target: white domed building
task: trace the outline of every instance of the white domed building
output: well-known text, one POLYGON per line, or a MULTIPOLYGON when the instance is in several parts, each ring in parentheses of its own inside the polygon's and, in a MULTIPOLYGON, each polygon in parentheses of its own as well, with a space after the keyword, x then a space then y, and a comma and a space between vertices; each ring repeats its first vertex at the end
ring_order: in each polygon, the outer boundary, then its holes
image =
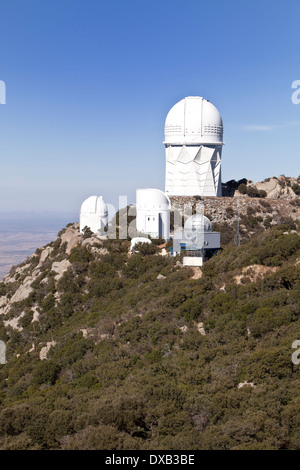
POLYGON ((167 195, 161 190, 150 188, 144 189, 136 189, 136 227, 137 231, 150 235, 153 238, 162 238, 169 241, 170 235, 170 218, 171 202, 167 195))
POLYGON ((100 233, 104 231, 108 224, 108 210, 107 206, 104 201, 102 196, 97 196, 93 195, 88 198, 82 203, 80 213, 80 232, 83 233, 84 228, 87 227, 94 233, 100 233))
POLYGON ((203 233, 212 231, 212 226, 211 222, 207 217, 202 214, 194 214, 187 219, 184 225, 184 229, 186 234, 203 233))
POLYGON ((166 151, 166 168, 165 191, 168 196, 222 196, 221 177, 221 157, 223 142, 223 124, 221 116, 216 107, 206 99, 196 96, 191 96, 183 99, 174 105, 168 113, 165 123, 165 139, 164 143, 166 151))
POLYGON ((212 256, 220 250, 220 232, 213 232, 211 222, 203 213, 191 215, 185 222, 183 231, 182 229, 175 231, 173 242, 173 256, 184 253, 183 264, 187 266, 202 266, 204 261, 212 256))

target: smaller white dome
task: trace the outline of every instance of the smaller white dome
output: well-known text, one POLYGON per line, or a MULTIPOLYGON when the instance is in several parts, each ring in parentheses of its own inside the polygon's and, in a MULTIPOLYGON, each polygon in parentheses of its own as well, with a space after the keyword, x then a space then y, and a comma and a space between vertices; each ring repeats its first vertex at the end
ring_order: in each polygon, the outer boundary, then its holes
POLYGON ((170 233, 170 217, 171 203, 169 197, 162 191, 154 188, 136 189, 136 228, 138 232, 148 234, 153 238, 161 237, 169 241, 170 233))
POLYGON ((208 232, 212 231, 212 225, 210 220, 205 216, 201 214, 194 214, 185 221, 184 228, 185 232, 208 232))
POLYGON ((82 203, 81 208, 81 213, 96 214, 100 217, 107 217, 108 213, 107 205, 105 204, 102 196, 97 196, 93 195, 88 198, 82 203))
POLYGON ((151 188, 147 188, 143 189, 136 189, 136 203, 137 209, 155 209, 170 210, 171 204, 169 197, 162 191, 157 189, 151 188))
POLYGON ((80 231, 83 232, 85 227, 89 227, 94 234, 100 231, 105 227, 107 227, 108 221, 108 209, 106 204, 105 204, 102 196, 94 196, 89 197, 82 203, 80 211, 80 231))

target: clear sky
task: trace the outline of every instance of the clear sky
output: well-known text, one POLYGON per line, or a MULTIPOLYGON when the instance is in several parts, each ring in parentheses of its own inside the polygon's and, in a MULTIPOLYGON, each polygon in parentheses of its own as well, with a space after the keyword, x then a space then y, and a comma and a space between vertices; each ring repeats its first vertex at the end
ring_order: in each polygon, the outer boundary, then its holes
POLYGON ((0 0, 0 79, 6 83, 6 105, 0 105, 0 211, 30 210, 77 211, 83 199, 93 194, 103 195, 106 201, 115 204, 119 195, 128 195, 129 201, 134 202, 136 187, 156 187, 164 190, 165 159, 163 130, 166 114, 175 103, 186 96, 197 95, 210 100, 220 110, 224 123, 224 146, 222 162, 223 181, 245 177, 257 181, 276 175, 298 176, 300 151, 300 106, 292 103, 292 82, 300 78, 300 0, 216 0, 212 1, 188 0, 0 0))

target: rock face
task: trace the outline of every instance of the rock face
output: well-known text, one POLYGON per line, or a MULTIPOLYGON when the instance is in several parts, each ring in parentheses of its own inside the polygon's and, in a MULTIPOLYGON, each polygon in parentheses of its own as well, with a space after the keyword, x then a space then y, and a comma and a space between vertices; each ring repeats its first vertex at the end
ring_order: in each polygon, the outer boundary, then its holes
POLYGON ((263 182, 256 183, 255 186, 258 190, 262 190, 266 191, 267 195, 266 197, 272 199, 294 199, 298 197, 294 189, 296 190, 298 184, 299 184, 296 178, 288 178, 282 175, 278 178, 273 177, 267 179, 263 182))
POLYGON ((266 199, 250 197, 246 195, 241 195, 241 197, 205 197, 201 198, 195 197, 185 197, 181 196, 171 197, 172 209, 179 208, 183 211, 185 207, 186 215, 189 215, 186 209, 189 205, 194 212, 197 206, 203 205, 205 214, 213 223, 231 223, 236 222, 239 209, 240 216, 248 216, 250 210, 252 215, 261 216, 263 220, 271 217, 274 223, 280 223, 283 217, 289 217, 295 220, 300 217, 300 207, 293 204, 293 200, 275 199, 266 199))
POLYGON ((238 190, 239 185, 243 184, 243 194, 251 193, 253 197, 257 191, 261 191, 265 192, 265 197, 268 199, 285 199, 290 200, 295 198, 300 195, 300 177, 296 178, 292 177, 286 177, 284 174, 278 177, 266 178, 264 181, 255 183, 252 181, 245 178, 238 181, 232 180, 222 184, 223 196, 239 196, 243 195, 238 190))
MULTIPOLYGON (((254 183, 248 180, 246 185, 248 190, 255 189, 259 191, 265 191, 267 199, 282 199, 289 200, 297 198, 300 193, 300 188, 299 184, 300 182, 299 178, 287 177, 283 175, 276 177, 268 178, 261 182, 254 183)), ((237 189, 234 193, 234 196, 240 196, 240 193, 237 189)))
POLYGON ((40 268, 51 253, 53 249, 52 247, 48 246, 42 252, 40 256, 39 263, 37 267, 38 268, 40 268))
POLYGON ((203 322, 201 322, 197 324, 197 328, 200 334, 204 336, 206 335, 206 333, 204 327, 203 322))
POLYGON ((279 267, 272 267, 260 265, 251 265, 242 269, 242 274, 239 275, 235 277, 235 280, 237 284, 241 284, 243 279, 247 277, 250 282, 257 282, 258 278, 263 278, 268 274, 278 271, 279 267))
MULTIPOLYGON (((10 306, 14 303, 19 302, 26 299, 32 291, 33 290, 31 286, 31 284, 34 280, 32 276, 27 276, 21 284, 19 285, 14 293, 11 298, 4 296, 0 298, 0 315, 2 314, 6 314, 10 310, 10 306)), ((12 281, 8 277, 7 281, 8 283, 12 281)))
POLYGON ((25 278, 24 281, 20 286, 12 297, 11 299, 11 303, 18 302, 19 302, 27 298, 28 296, 32 291, 31 284, 33 281, 33 277, 29 276, 25 278))
POLYGON ((61 235, 61 242, 62 244, 66 243, 66 248, 65 250, 66 254, 70 254, 71 250, 79 244, 82 237, 81 236, 79 230, 79 224, 73 224, 67 228, 65 232, 61 235))
MULTIPOLYGON (((95 235, 87 239, 79 232, 79 224, 75 223, 68 226, 60 232, 56 241, 49 244, 27 258, 20 266, 12 268, 9 274, 5 276, 0 284, 0 316, 3 316, 3 322, 5 326, 13 330, 22 331, 23 329, 20 322, 26 314, 26 302, 29 296, 34 293, 34 288, 52 283, 56 286, 65 273, 72 267, 69 257, 73 249, 80 245, 85 247, 98 257, 106 255, 109 251, 103 246, 103 242, 95 235)), ((36 303, 31 308, 31 323, 38 322, 43 314, 40 304, 36 303)), ((52 343, 48 343, 41 352, 44 360, 52 343)), ((57 292, 53 295, 58 302, 59 296, 57 292)))
POLYGON ((69 267, 71 267, 71 263, 69 262, 70 261, 66 259, 59 262, 54 262, 52 265, 52 272, 53 270, 56 274, 55 279, 57 281, 63 276, 64 272, 66 272, 69 267))
POLYGON ((239 383, 237 387, 240 388, 242 388, 246 386, 250 386, 250 387, 254 388, 256 387, 254 383, 252 382, 248 382, 246 381, 242 383, 239 383))
POLYGON ((197 196, 191 197, 178 196, 170 198, 172 203, 172 208, 179 207, 182 211, 185 205, 185 210, 187 217, 189 214, 189 210, 195 211, 197 207, 203 206, 204 213, 215 223, 231 222, 236 219, 239 210, 241 216, 249 216, 250 211, 251 215, 263 217, 262 219, 271 218, 274 223, 280 223, 282 218, 288 217, 297 220, 300 216, 300 178, 287 177, 283 176, 268 178, 262 182, 255 183, 248 181, 245 187, 265 191, 266 198, 251 197, 246 194, 242 194, 237 190, 230 192, 227 188, 224 192, 225 197, 201 197, 197 196))
POLYGON ((3 322, 5 326, 5 327, 9 326, 13 329, 20 331, 22 331, 23 328, 19 326, 19 321, 25 314, 25 312, 23 312, 17 317, 15 317, 10 320, 5 321, 3 322))
POLYGON ((47 355, 51 347, 56 345, 56 342, 54 341, 50 341, 52 342, 48 342, 43 348, 41 348, 39 356, 40 358, 40 360, 45 360, 47 359, 47 355))
POLYGON ((167 277, 165 276, 161 274, 160 273, 157 277, 158 280, 164 279, 167 277))
MULTIPOLYGON (((34 282, 47 283, 52 274, 55 273, 54 279, 57 283, 71 265, 68 256, 74 247, 78 246, 83 241, 83 237, 79 232, 79 224, 72 224, 61 232, 56 241, 51 243, 28 258, 22 265, 12 268, 9 274, 4 277, 2 282, 3 290, 7 294, 0 296, 0 315, 5 315, 4 325, 16 330, 23 331, 19 322, 25 313, 21 311, 14 312, 14 304, 25 301, 33 291, 32 285, 34 282)), ((32 312, 33 317, 32 322, 39 320, 40 313, 37 308, 33 307, 32 312)))

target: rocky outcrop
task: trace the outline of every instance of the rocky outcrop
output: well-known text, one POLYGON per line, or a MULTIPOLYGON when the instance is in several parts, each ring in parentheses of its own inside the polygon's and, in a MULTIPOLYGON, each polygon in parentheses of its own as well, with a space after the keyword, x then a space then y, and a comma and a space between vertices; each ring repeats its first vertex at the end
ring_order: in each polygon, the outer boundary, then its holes
POLYGON ((58 281, 68 269, 71 265, 70 261, 66 259, 63 260, 59 262, 54 262, 51 269, 56 273, 55 280, 58 281))
POLYGON ((46 346, 42 347, 39 354, 40 360, 45 360, 47 359, 47 355, 51 347, 53 347, 57 344, 56 343, 55 341, 51 341, 46 344, 46 346))
POLYGON ((201 322, 197 324, 197 329, 201 335, 205 336, 206 334, 204 327, 204 326, 203 322, 201 322))
POLYGON ((82 246, 89 246, 92 252, 101 255, 105 255, 109 253, 107 249, 103 247, 103 241, 96 235, 92 235, 92 236, 82 241, 82 246))
MULTIPOLYGON (((260 191, 266 191, 266 198, 271 199, 282 199, 289 200, 297 198, 298 187, 300 190, 298 178, 288 177, 282 175, 278 177, 267 178, 262 182, 253 183, 250 181, 247 182, 247 187, 255 188, 260 191)), ((238 190, 235 195, 239 194, 238 190)))
POLYGON ((79 225, 80 224, 77 223, 70 225, 61 236, 61 242, 62 244, 66 244, 66 246, 65 250, 66 254, 70 254, 73 248, 79 245, 80 241, 82 240, 82 236, 80 234, 79 229, 79 225))
POLYGON ((251 282, 257 282, 258 279, 263 278, 267 275, 272 273, 278 271, 279 267, 272 267, 261 265, 252 265, 245 267, 242 269, 242 273, 239 275, 235 276, 235 281, 237 284, 241 284, 244 279, 246 278, 251 282))
POLYGON ((242 216, 248 217, 250 212, 254 216, 259 216, 264 221, 271 218, 271 224, 280 223, 284 218, 289 217, 295 220, 300 218, 300 207, 293 204, 293 201, 281 199, 263 199, 250 197, 245 194, 240 197, 192 197, 176 196, 170 197, 173 209, 179 208, 187 217, 191 211, 201 210, 201 206, 203 206, 204 213, 208 216, 213 223, 236 223, 238 213, 242 216))
POLYGON ((41 253, 38 266, 36 267, 39 268, 40 268, 51 253, 53 249, 53 248, 49 246, 45 248, 41 253))
POLYGON ((242 388, 246 386, 250 386, 250 387, 254 388, 257 386, 252 382, 244 381, 246 382, 243 382, 239 383, 237 387, 240 388, 242 388))
POLYGON ((23 329, 20 325, 19 327, 19 321, 25 314, 25 312, 22 312, 19 316, 11 319, 12 320, 7 320, 3 322, 5 326, 6 327, 10 326, 13 329, 20 331, 24 330, 23 329))
MULTIPOLYGON (((72 268, 69 256, 74 248, 80 245, 86 247, 99 257, 107 254, 108 250, 103 245, 103 241, 99 239, 96 235, 86 239, 79 231, 79 224, 75 223, 69 225, 60 232, 55 242, 53 242, 38 250, 24 261, 20 266, 12 268, 9 274, 4 277, 2 283, 2 292, 7 292, 7 295, 0 294, 0 315, 5 316, 4 325, 16 330, 21 331, 20 320, 26 313, 22 310, 28 311, 25 307, 21 309, 16 307, 20 302, 24 302, 37 289, 50 282, 54 282, 56 287, 59 281, 67 270, 72 268)), ((43 312, 38 304, 31 306, 32 319, 31 323, 38 322, 43 312)), ((57 302, 60 297, 59 293, 55 291, 54 296, 57 302)))
MULTIPOLYGON (((3 314, 7 314, 14 303, 19 302, 24 300, 29 296, 33 289, 32 289, 31 285, 33 281, 33 279, 31 276, 27 276, 24 280, 19 286, 15 292, 12 296, 13 297, 4 296, 0 298, 0 315, 3 314)), ((9 279, 8 282, 9 284, 9 279)))
POLYGON ((165 276, 161 274, 160 273, 157 277, 158 280, 166 279, 166 276, 165 276))
POLYGON ((300 177, 296 178, 292 177, 287 177, 282 175, 277 177, 266 178, 264 181, 255 183, 252 181, 245 178, 238 181, 232 180, 222 184, 222 194, 226 197, 240 196, 244 194, 248 194, 254 198, 257 192, 257 197, 265 197, 268 199, 285 199, 290 200, 295 198, 300 195, 300 177))

